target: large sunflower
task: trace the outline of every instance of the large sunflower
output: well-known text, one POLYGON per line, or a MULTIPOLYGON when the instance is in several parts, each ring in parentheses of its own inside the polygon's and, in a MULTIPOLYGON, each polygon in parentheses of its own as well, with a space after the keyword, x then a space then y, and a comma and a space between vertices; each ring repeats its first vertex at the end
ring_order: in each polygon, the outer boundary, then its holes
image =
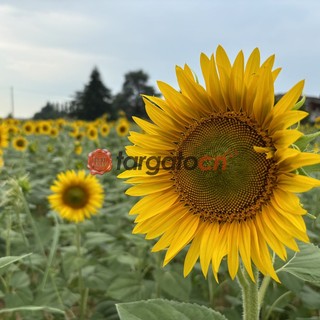
POLYGON ((320 184, 318 180, 297 174, 296 169, 320 162, 319 155, 302 152, 291 146, 303 134, 297 130, 289 128, 307 115, 305 112, 293 109, 302 92, 304 81, 299 82, 274 105, 274 82, 281 69, 272 70, 275 56, 270 57, 261 65, 259 49, 253 50, 246 64, 241 50, 232 65, 223 48, 219 46, 215 56, 208 57, 202 53, 200 60, 205 86, 201 86, 188 66, 175 68, 180 89, 176 90, 166 83, 157 82, 164 98, 144 96, 146 110, 153 123, 138 118, 134 120, 146 133, 131 132, 129 139, 135 145, 127 147, 128 156, 140 157, 141 170, 130 170, 123 173, 118 177, 129 178, 127 182, 135 185, 127 190, 127 194, 133 196, 145 196, 131 209, 130 214, 138 214, 133 232, 145 234, 147 239, 159 238, 152 251, 167 249, 164 261, 164 266, 190 243, 184 266, 185 277, 190 272, 199 258, 203 274, 207 275, 210 263, 216 279, 222 259, 226 258, 231 279, 237 275, 240 259, 253 281, 252 261, 262 273, 279 281, 272 264, 269 248, 285 261, 287 256, 286 247, 298 252, 297 239, 308 243, 303 215, 307 212, 301 206, 297 193, 307 191, 320 184))
POLYGON ((98 209, 102 207, 103 203, 103 189, 97 178, 91 175, 86 175, 84 170, 77 172, 71 170, 59 174, 50 189, 55 193, 47 197, 50 203, 52 208, 59 213, 62 218, 75 222, 80 222, 87 218, 89 218, 98 212, 98 209))

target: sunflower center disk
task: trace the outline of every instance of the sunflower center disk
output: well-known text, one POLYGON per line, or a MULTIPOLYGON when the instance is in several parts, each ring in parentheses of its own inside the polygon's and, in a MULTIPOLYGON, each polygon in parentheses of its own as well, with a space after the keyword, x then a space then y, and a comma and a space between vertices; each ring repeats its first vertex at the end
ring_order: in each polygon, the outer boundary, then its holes
POLYGON ((75 209, 78 209, 83 207, 87 204, 88 198, 87 191, 82 188, 77 186, 73 186, 66 190, 66 191, 63 196, 63 200, 65 204, 75 209))
POLYGON ((271 141, 264 132, 258 129, 255 124, 244 114, 230 112, 205 119, 192 126, 179 144, 175 156, 183 160, 181 166, 173 171, 173 175, 175 186, 180 195, 181 200, 187 205, 194 214, 199 214, 202 219, 212 222, 221 222, 242 221, 254 216, 269 199, 276 181, 276 166, 274 160, 266 158, 265 154, 257 153, 253 146, 268 147, 272 146, 271 141))
POLYGON ((20 147, 24 147, 25 145, 24 140, 18 140, 17 142, 17 146, 20 147))

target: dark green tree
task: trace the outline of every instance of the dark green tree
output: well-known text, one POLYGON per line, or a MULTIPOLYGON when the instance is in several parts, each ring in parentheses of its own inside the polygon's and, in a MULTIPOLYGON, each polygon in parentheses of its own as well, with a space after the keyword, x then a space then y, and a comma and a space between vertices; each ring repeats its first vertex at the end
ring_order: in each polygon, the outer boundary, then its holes
POLYGON ((89 120, 93 120, 101 116, 106 113, 109 114, 112 112, 112 95, 110 90, 106 87, 101 79, 100 73, 95 66, 90 76, 89 82, 85 86, 83 91, 76 92, 75 97, 70 106, 71 113, 70 115, 76 118, 80 119, 89 120))
POLYGON ((32 119, 39 120, 56 119, 62 117, 64 117, 66 114, 67 113, 61 110, 61 106, 59 104, 55 104, 50 102, 47 102, 45 106, 41 108, 41 110, 34 115, 32 119))
POLYGON ((159 96, 155 89, 147 84, 149 77, 143 70, 139 70, 137 71, 132 71, 125 74, 125 80, 122 87, 122 91, 115 96, 113 103, 113 108, 115 113, 121 110, 125 111, 128 117, 135 115, 141 117, 146 117, 145 109, 141 94, 149 95, 154 96, 159 96))

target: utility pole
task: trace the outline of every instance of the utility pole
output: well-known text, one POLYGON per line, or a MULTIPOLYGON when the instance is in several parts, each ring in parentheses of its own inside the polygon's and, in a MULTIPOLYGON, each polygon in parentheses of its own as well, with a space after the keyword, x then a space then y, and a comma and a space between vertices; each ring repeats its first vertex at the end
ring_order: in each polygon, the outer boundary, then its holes
POLYGON ((10 89, 11 95, 11 114, 14 119, 14 89, 12 85, 10 89))

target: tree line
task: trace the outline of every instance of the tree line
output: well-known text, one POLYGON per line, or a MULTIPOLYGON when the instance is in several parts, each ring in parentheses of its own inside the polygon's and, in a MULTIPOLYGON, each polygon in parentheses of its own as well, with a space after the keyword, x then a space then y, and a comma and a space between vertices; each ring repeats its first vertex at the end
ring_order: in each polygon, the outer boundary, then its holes
POLYGON ((108 119, 113 120, 117 119, 120 111, 123 111, 130 118, 134 115, 140 117, 146 117, 144 105, 141 94, 156 96, 160 96, 152 86, 148 85, 149 76, 142 70, 127 72, 124 77, 124 82, 121 91, 115 95, 112 95, 111 91, 103 82, 99 71, 96 66, 92 71, 88 82, 81 91, 77 91, 74 95, 73 99, 69 102, 63 103, 57 103, 47 102, 45 106, 38 112, 34 115, 33 119, 54 119, 64 117, 75 119, 88 120, 93 120, 107 113, 108 119))

